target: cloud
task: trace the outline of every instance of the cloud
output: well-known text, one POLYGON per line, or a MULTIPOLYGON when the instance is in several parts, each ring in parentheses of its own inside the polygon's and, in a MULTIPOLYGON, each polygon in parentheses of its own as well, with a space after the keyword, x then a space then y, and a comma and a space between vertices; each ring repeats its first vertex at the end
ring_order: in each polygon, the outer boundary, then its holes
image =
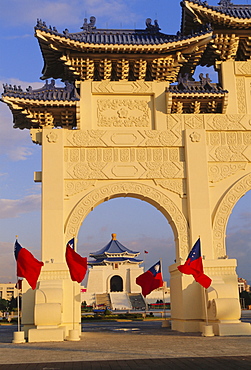
POLYGON ((2 25, 20 27, 34 25, 37 18, 46 21, 47 25, 68 27, 71 26, 76 26, 80 27, 83 23, 84 18, 93 15, 102 19, 102 26, 98 26, 99 28, 103 27, 111 22, 113 22, 133 25, 137 17, 138 18, 134 12, 129 9, 134 5, 134 1, 114 0, 71 0, 70 2, 66 0, 45 0, 41 2, 40 0, 33 0, 32 2, 29 0, 10 0, 7 2, 3 2, 1 5, 0 21, 2 25), (13 8, 16 11, 13 13, 13 8))
POLYGON ((13 253, 14 249, 13 243, 1 242, 0 243, 0 249, 1 253, 0 264, 0 279, 1 283, 15 282, 16 281, 15 272, 15 261, 13 253))
POLYGON ((29 195, 21 199, 14 200, 12 199, 0 199, 0 219, 14 218, 18 217, 22 214, 40 210, 41 199, 40 195, 34 195, 29 195))
MULTIPOLYGON (((1 242, 0 240, 0 282, 3 283, 16 282, 17 278, 16 277, 16 264, 14 256, 14 243, 6 242, 1 242)), ((27 247, 31 252, 34 256, 36 258, 40 259, 39 255, 40 256, 41 252, 38 250, 27 247)))
MULTIPOLYGON (((1 131, 0 140, 0 154, 8 157, 12 161, 16 161, 25 160, 33 154, 32 148, 33 144, 31 140, 29 130, 13 129, 13 117, 11 112, 9 108, 6 104, 1 103, 0 116, 0 127, 1 131)), ((30 86, 34 89, 40 88, 44 84, 40 82, 34 83, 22 81, 17 79, 10 78, 5 80, 4 83, 19 86, 19 85, 25 90, 26 87, 30 86)), ((0 86, 2 86, 3 81, 0 81, 0 86)))

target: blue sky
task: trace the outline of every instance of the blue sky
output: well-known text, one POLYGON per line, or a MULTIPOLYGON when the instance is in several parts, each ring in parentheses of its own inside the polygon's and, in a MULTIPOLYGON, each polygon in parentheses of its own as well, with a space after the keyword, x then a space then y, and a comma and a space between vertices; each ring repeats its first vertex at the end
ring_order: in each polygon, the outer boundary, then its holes
MULTIPOLYGON (((61 33, 66 27, 71 32, 79 32, 85 18, 94 15, 97 20, 95 25, 99 28, 145 28, 145 18, 157 19, 163 33, 175 34, 179 30, 181 15, 180 0, 101 0, 7 0, 0 0, 1 9, 0 16, 0 84, 4 83, 21 85, 24 89, 30 85, 36 88, 44 85, 40 80, 43 62, 37 41, 34 36, 34 28, 37 18, 44 20, 49 25, 55 26, 61 33)), ((36 257, 40 259, 40 206, 41 188, 39 184, 33 182, 33 172, 41 170, 41 148, 31 142, 28 130, 13 129, 12 116, 7 106, 0 102, 0 282, 15 281, 15 263, 13 255, 13 245, 17 234, 21 244, 32 252, 36 257)), ((116 232, 120 242, 130 248, 142 252, 148 250, 145 261, 147 269, 161 257, 163 261, 165 278, 169 280, 168 265, 173 263, 175 257, 172 231, 163 215, 151 205, 135 199, 115 199, 97 206, 86 218, 79 233, 78 250, 84 256, 99 249, 109 242, 111 233, 116 232)), ((251 281, 250 263, 251 259, 251 192, 248 192, 237 204, 230 218, 227 233, 227 252, 229 257, 238 258, 238 274, 251 281)), ((247 4, 251 2, 246 0, 239 1, 235 0, 236 4, 247 4)), ((209 0, 210 5, 217 5, 218 1, 209 0)))

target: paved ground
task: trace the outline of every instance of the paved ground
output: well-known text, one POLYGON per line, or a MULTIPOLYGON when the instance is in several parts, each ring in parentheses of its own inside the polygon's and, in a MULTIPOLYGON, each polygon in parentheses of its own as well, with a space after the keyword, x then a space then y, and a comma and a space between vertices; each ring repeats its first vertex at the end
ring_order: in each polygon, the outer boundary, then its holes
POLYGON ((176 369, 239 369, 251 369, 251 336, 243 337, 203 337, 198 334, 183 334, 161 327, 161 321, 154 321, 150 322, 115 322, 111 323, 99 322, 84 324, 81 340, 77 342, 32 343, 16 344, 11 343, 14 331, 18 330, 13 326, 0 326, 0 370, 32 370, 91 369, 176 369))

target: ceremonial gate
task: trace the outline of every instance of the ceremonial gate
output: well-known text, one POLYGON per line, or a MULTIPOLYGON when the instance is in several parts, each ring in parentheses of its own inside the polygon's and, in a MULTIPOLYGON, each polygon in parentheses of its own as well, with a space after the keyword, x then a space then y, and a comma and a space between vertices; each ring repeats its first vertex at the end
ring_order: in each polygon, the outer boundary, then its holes
POLYGON ((228 219, 235 204, 251 187, 251 72, 250 47, 251 6, 242 8, 226 0, 213 7, 199 0, 182 1, 182 28, 175 36, 161 33, 158 24, 147 18, 145 30, 106 30, 96 28, 94 17, 84 23, 80 33, 59 32, 39 20, 34 30, 44 57, 43 79, 53 78, 65 80, 65 87, 55 87, 55 80, 47 81, 42 89, 36 90, 6 86, 2 99, 12 111, 16 128, 29 128, 33 142, 42 145, 42 172, 35 172, 35 181, 42 181, 42 259, 45 264, 35 293, 29 289, 23 293, 23 324, 31 341, 57 340, 68 335, 68 330, 80 323, 80 296, 78 287, 71 282, 65 259, 65 247, 68 240, 77 236, 83 220, 95 206, 114 197, 135 197, 148 202, 161 211, 171 225, 175 237, 176 263, 170 266, 172 329, 186 332, 201 332, 205 323, 205 306, 203 302, 203 288, 190 276, 181 274, 176 267, 184 262, 194 242, 201 237, 204 271, 213 281, 207 293, 207 306, 210 322, 216 335, 251 334, 250 324, 240 323, 240 310, 236 270, 236 260, 227 258, 225 235, 228 219), (219 76, 219 83, 213 83, 208 75, 200 74, 198 82, 191 77, 198 65, 214 66, 219 76))

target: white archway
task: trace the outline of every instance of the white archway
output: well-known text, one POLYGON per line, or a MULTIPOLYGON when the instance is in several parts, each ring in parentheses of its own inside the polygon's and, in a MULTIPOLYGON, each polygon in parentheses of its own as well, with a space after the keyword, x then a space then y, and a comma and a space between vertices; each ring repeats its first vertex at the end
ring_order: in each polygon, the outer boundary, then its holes
POLYGON ((78 202, 72 211, 65 225, 65 233, 67 241, 78 234, 81 225, 84 219, 92 209, 96 207, 99 204, 107 200, 118 197, 132 197, 144 200, 157 208, 167 219, 174 233, 176 248, 176 259, 182 258, 186 258, 188 251, 188 239, 189 231, 187 221, 177 206, 171 199, 157 189, 148 185, 132 182, 120 182, 97 188, 89 193, 78 202))

